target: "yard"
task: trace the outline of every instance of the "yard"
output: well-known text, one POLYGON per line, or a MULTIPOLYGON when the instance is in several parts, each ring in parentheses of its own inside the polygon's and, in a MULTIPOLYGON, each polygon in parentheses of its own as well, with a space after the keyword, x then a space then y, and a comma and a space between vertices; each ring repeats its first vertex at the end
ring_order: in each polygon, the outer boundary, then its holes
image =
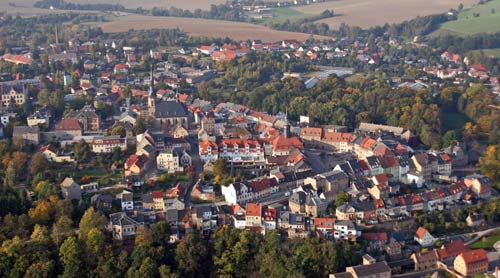
POLYGON ((484 237, 482 238, 473 244, 469 246, 470 248, 475 249, 483 248, 484 249, 493 249, 493 245, 498 241, 500 241, 500 233, 498 232, 486 237, 484 237))

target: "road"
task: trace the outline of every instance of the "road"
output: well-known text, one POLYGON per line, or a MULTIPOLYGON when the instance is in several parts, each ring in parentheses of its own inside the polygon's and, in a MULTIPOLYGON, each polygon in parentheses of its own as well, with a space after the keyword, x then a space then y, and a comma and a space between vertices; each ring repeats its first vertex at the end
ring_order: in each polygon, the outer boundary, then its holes
POLYGON ((194 185, 197 181, 199 177, 199 176, 203 171, 203 164, 200 158, 199 153, 199 146, 197 137, 194 135, 190 135, 187 139, 191 146, 191 153, 190 151, 192 162, 192 166, 195 168, 196 172, 195 177, 191 183, 189 185, 188 189, 186 190, 186 194, 184 200, 185 206, 188 207, 190 206, 190 197, 192 189, 194 185))
POLYGON ((471 236, 475 234, 477 236, 465 243, 466 246, 470 245, 479 240, 481 237, 486 236, 495 231, 500 230, 500 226, 498 227, 490 228, 490 229, 474 233, 467 234, 471 236))

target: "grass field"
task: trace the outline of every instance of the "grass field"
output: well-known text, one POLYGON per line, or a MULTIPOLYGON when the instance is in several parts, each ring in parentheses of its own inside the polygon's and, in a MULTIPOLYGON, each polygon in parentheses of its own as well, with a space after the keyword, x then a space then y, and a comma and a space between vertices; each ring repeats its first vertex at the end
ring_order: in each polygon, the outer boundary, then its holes
MULTIPOLYGON (((139 30, 156 28, 159 29, 167 29, 178 28, 193 36, 222 37, 229 37, 235 40, 259 39, 265 42, 277 42, 286 39, 293 39, 304 40, 308 39, 311 35, 303 33, 289 32, 273 30, 264 26, 251 24, 247 23, 189 18, 161 17, 157 17, 133 15, 117 18, 113 21, 100 24, 104 32, 126 32, 131 29, 139 30)), ((328 39, 328 37, 318 36, 313 37, 320 39, 328 39)))
POLYGON ((466 9, 460 13, 457 20, 453 21, 447 22, 441 26, 441 29, 447 30, 457 34, 468 35, 478 33, 491 33, 500 32, 500 0, 494 0, 482 5, 476 5, 472 8, 466 9), (474 14, 479 14, 479 16, 475 18, 474 14))
POLYGON ((473 52, 482 52, 487 56, 493 56, 497 58, 500 58, 500 48, 497 48, 493 49, 488 49, 476 50, 473 52))
POLYGON ((273 9, 273 18, 268 18, 261 20, 266 23, 268 22, 281 23, 287 21, 285 20, 295 21, 293 20, 298 20, 315 15, 317 14, 311 14, 299 11, 299 10, 293 8, 285 7, 283 8, 277 8, 273 9))
POLYGON ((469 246, 470 248, 474 249, 478 249, 482 248, 487 249, 492 249, 494 244, 498 241, 500 240, 500 234, 496 233, 498 234, 493 234, 489 236, 487 236, 485 242, 483 242, 483 238, 480 239, 473 244, 469 246))
POLYGON ((337 16, 319 21, 329 24, 331 28, 338 28, 342 22, 353 26, 370 27, 387 23, 395 23, 421 16, 446 12, 451 8, 457 8, 459 3, 463 3, 465 7, 469 7, 478 2, 478 0, 465 0, 461 1, 453 0, 422 0, 418 1, 410 0, 339 0, 337 1, 325 2, 294 8, 299 11, 312 14, 318 14, 322 12, 326 9, 333 10, 337 16))

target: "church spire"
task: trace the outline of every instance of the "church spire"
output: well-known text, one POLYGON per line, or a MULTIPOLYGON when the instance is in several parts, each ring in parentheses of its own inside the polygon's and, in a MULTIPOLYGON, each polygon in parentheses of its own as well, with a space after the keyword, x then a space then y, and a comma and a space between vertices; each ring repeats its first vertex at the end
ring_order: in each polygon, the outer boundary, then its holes
POLYGON ((154 117, 156 109, 156 92, 154 86, 154 77, 153 73, 154 69, 154 62, 151 66, 150 81, 150 87, 148 101, 148 111, 150 116, 153 117, 154 117))
POLYGON ((149 96, 152 97, 156 98, 156 94, 154 86, 154 64, 151 65, 150 80, 150 85, 149 96))

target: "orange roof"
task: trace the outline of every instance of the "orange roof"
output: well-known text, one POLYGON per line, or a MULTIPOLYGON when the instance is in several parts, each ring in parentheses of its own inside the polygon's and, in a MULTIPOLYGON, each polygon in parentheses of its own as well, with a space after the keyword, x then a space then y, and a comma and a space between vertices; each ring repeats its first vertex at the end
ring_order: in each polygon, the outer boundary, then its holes
POLYGON ((483 249, 475 249, 477 250, 468 251, 460 254, 459 256, 463 258, 464 262, 467 264, 476 263, 482 261, 488 261, 488 259, 486 251, 483 249))
POLYGON ((53 153, 57 153, 57 148, 50 144, 49 144, 47 145, 46 145, 40 148, 40 152, 44 152, 48 150, 49 151, 53 153))
POLYGON ((384 201, 381 199, 377 199, 373 201, 375 208, 383 208, 385 205, 384 201))
POLYGON ((381 184, 387 184, 388 182, 387 176, 383 173, 381 174, 379 174, 374 176, 378 183, 381 184))
POLYGON ((314 219, 316 229, 317 228, 330 229, 334 229, 334 222, 335 222, 334 218, 320 218, 318 217, 314 219))
POLYGON ((261 209, 261 205, 259 204, 252 203, 248 203, 246 207, 246 216, 261 216, 262 211, 261 209))
POLYGON ((73 118, 65 118, 67 119, 62 119, 56 126, 56 130, 81 130, 81 126, 77 119, 73 118))
POLYGON ((363 239, 371 241, 387 241, 388 239, 388 237, 386 232, 373 232, 371 233, 363 233, 362 236, 363 239))
POLYGON ((444 244, 441 248, 436 250, 439 259, 442 259, 456 256, 461 253, 462 253, 465 247, 464 244, 463 240, 456 240, 444 244))
POLYGON ((207 150, 211 147, 212 152, 217 153, 218 151, 218 149, 216 143, 209 141, 201 141, 203 142, 199 142, 199 145, 200 153, 205 153, 209 151, 207 150))
POLYGON ((320 128, 314 128, 306 127, 301 129, 301 136, 317 136, 321 137, 322 133, 322 129, 320 128))
POLYGON ((293 148, 294 147, 299 149, 301 150, 305 149, 303 144, 298 137, 290 137, 288 138, 283 135, 282 135, 277 138, 273 140, 272 145, 273 143, 273 149, 274 151, 283 150, 289 150, 293 148))
POLYGON ((419 227, 417 231, 416 232, 416 236, 421 239, 426 235, 424 234, 430 233, 423 227, 419 227))
POLYGON ((144 167, 148 159, 146 155, 144 154, 143 154, 139 156, 135 154, 132 154, 127 160, 125 164, 126 168, 127 169, 128 169, 134 165, 141 169, 144 167))
POLYGON ((364 137, 360 143, 360 146, 365 149, 370 149, 374 147, 376 145, 377 141, 367 136, 365 137, 364 137))

